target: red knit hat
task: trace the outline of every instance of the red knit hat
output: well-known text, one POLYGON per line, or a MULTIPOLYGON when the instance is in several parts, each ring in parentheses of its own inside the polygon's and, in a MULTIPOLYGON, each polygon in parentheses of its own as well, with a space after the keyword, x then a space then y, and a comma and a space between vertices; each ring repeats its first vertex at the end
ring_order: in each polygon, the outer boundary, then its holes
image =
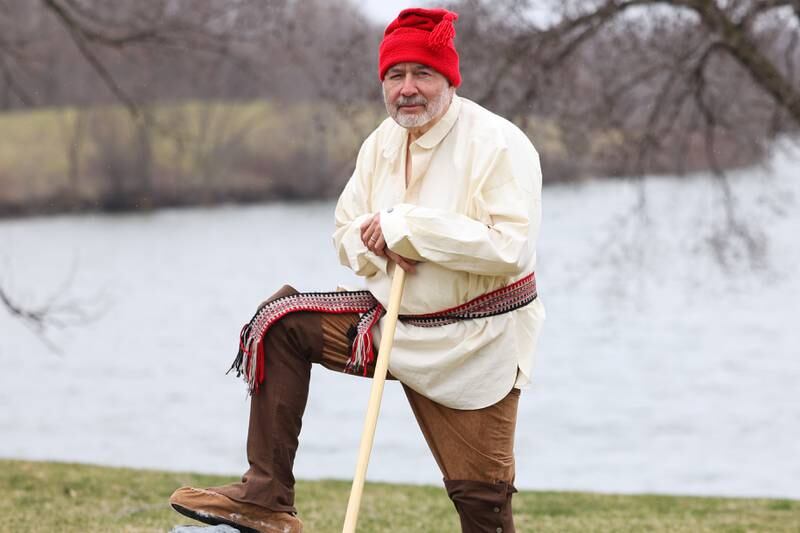
POLYGON ((389 24, 384 33, 384 37, 379 50, 379 79, 383 80, 388 69, 393 65, 404 62, 414 62, 427 65, 444 75, 454 87, 458 87, 462 81, 459 71, 459 58, 453 42, 456 33, 453 23, 458 17, 457 13, 442 9, 409 8, 401 11, 397 18, 389 24))

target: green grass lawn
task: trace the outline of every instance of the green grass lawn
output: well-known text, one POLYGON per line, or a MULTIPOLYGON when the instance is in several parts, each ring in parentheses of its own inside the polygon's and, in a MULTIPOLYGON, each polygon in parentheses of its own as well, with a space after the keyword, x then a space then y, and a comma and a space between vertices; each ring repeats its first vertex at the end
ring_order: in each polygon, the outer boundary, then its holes
MULTIPOLYGON (((235 480, 229 477, 114 468, 72 464, 0 460, 0 532, 113 532, 168 531, 176 525, 193 522, 169 509, 167 499, 173 490, 181 485, 212 486, 235 480)), ((800 501, 783 500, 681 497, 645 495, 629 496, 582 493, 522 491, 514 499, 515 518, 519 532, 755 532, 800 532, 800 501)), ((371 483, 366 486, 359 522, 359 532, 459 532, 458 524, 454 510, 443 488, 371 483)), ((349 493, 349 483, 344 481, 300 481, 297 486, 298 504, 307 533, 340 532, 349 493)))

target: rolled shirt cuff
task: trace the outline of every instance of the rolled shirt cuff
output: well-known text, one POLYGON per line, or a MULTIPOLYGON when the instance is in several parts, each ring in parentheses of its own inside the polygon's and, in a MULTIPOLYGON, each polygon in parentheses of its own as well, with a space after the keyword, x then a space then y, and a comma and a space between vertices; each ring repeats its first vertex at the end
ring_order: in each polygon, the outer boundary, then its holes
POLYGON ((425 259, 419 255, 411 241, 411 232, 406 219, 407 214, 415 207, 409 204, 398 204, 394 206, 380 211, 380 220, 382 232, 388 248, 392 251, 403 257, 416 261, 421 261, 425 259))

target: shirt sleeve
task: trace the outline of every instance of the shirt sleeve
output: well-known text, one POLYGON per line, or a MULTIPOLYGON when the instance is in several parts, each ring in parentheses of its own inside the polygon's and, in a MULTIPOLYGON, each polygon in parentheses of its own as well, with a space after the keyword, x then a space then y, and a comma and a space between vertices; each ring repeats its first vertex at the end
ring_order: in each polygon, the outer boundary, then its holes
POLYGON ((333 240, 340 262, 351 269, 358 275, 368 277, 373 275, 380 271, 386 272, 387 266, 387 260, 368 250, 361 240, 360 228, 373 214, 369 208, 369 182, 376 153, 374 133, 363 143, 358 155, 355 170, 345 187, 338 200, 335 212, 335 219, 336 229, 333 235, 333 240))
POLYGON ((512 163, 508 149, 503 149, 477 178, 479 185, 474 196, 477 218, 444 210, 405 204, 399 204, 381 212, 381 225, 388 248, 400 255, 416 261, 430 261, 450 269, 482 275, 503 275, 512 276, 521 274, 526 267, 538 233, 541 208, 541 173, 537 155, 531 146, 534 156, 512 163))

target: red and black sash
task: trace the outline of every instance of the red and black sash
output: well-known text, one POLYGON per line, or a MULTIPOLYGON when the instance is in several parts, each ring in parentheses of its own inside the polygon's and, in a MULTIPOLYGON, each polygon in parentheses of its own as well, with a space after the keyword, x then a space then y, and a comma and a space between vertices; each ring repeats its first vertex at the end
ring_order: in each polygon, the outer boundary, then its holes
MULTIPOLYGON (((287 314, 300 311, 311 311, 327 313, 357 313, 362 314, 357 324, 350 357, 345 371, 352 373, 366 373, 368 364, 374 359, 372 328, 386 311, 368 290, 358 291, 320 292, 299 293, 278 298, 265 304, 241 330, 238 354, 231 368, 248 383, 250 393, 255 393, 264 380, 264 336, 271 326, 287 314)), ((509 312, 521 308, 537 298, 535 274, 531 273, 518 281, 480 296, 456 307, 433 313, 418 315, 400 315, 399 318, 403 323, 419 327, 437 327, 465 320, 484 318, 509 312)))

